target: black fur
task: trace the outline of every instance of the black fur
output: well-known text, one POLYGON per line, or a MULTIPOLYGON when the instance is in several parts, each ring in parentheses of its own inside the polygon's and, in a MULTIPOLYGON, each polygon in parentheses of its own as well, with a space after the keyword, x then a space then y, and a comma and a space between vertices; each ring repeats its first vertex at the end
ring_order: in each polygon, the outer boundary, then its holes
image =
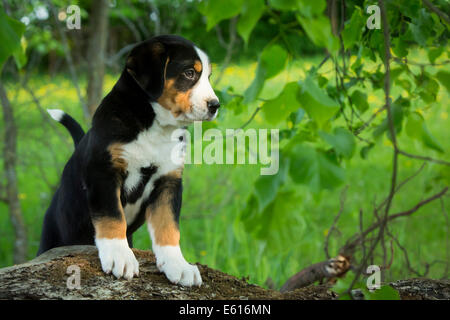
POLYGON ((74 120, 70 115, 66 114, 64 114, 62 118, 59 121, 62 125, 66 127, 70 133, 74 142, 74 145, 77 146, 85 134, 82 128, 79 124, 79 123, 74 120))
MULTIPOLYGON (((167 70, 167 77, 175 76, 183 68, 198 58, 192 43, 178 36, 159 36, 139 44, 129 55, 126 66, 112 90, 102 101, 93 118, 91 129, 85 134, 77 123, 70 116, 61 122, 70 132, 76 145, 76 149, 64 168, 59 186, 45 215, 39 251, 38 255, 54 247, 66 245, 85 244, 94 244, 95 231, 92 220, 101 217, 121 218, 118 201, 114 201, 125 177, 112 166, 110 154, 107 147, 114 143, 127 143, 133 141, 140 132, 152 126, 155 116, 151 102, 156 101, 163 91, 165 63, 169 57, 171 63, 167 70)), ((156 181, 155 186, 148 199, 143 200, 137 219, 127 228, 127 237, 131 247, 132 241, 131 234, 145 222, 145 208, 150 205, 157 205, 159 196, 163 190, 172 194, 172 204, 174 218, 178 221, 181 204, 181 179, 163 177, 156 181)), ((138 188, 130 194, 121 193, 120 201, 123 206, 127 203, 134 203, 142 194, 144 188, 138 188)), ((143 174, 141 184, 144 187, 158 167, 151 166, 140 170, 143 174)), ((181 88, 187 87, 181 78, 176 83, 181 88)))

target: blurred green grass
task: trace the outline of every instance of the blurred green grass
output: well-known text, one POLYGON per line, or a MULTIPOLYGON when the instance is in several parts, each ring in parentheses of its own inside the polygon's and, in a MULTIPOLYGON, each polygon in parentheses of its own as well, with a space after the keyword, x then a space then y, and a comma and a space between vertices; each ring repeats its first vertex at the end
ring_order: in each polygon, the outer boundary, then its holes
MULTIPOLYGON (((304 186, 295 186, 295 192, 299 200, 298 206, 281 232, 290 234, 290 242, 279 245, 276 232, 266 231, 271 238, 267 242, 259 240, 248 234, 239 218, 259 173, 256 165, 186 165, 183 179, 184 189, 181 219, 181 246, 187 260, 208 265, 239 277, 249 277, 250 282, 263 285, 269 276, 279 287, 290 276, 309 265, 324 260, 323 243, 329 228, 338 212, 341 188, 314 195, 304 186)), ((27 92, 11 83, 7 84, 18 127, 18 173, 21 202, 29 236, 29 258, 33 258, 37 252, 43 217, 65 164, 73 150, 71 138, 64 128, 43 117, 27 92)), ((375 146, 364 161, 358 155, 342 163, 347 172, 346 183, 349 187, 343 213, 338 225, 339 232, 331 237, 330 251, 333 256, 347 238, 359 231, 359 208, 363 209, 365 227, 373 221, 372 212, 373 202, 382 200, 388 193, 391 173, 392 148, 387 138, 375 146)), ((412 218, 397 220, 390 229, 408 250, 412 266, 424 272, 426 263, 436 262, 430 269, 429 277, 440 278, 444 272, 446 257, 446 235, 447 221, 438 200, 416 211, 412 218)), ((448 112, 449 94, 441 87, 437 102, 427 109, 412 100, 412 109, 420 109, 432 134, 440 141, 446 151, 444 156, 425 148, 418 142, 406 139, 402 133, 398 140, 403 149, 418 154, 449 160, 450 142, 448 112)), ((40 100, 42 108, 59 108, 67 112, 83 123, 83 117, 73 85, 68 75, 59 75, 53 78, 41 74, 32 76, 29 84, 40 100)), ((407 210, 426 197, 440 190, 444 185, 440 178, 444 175, 450 176, 448 168, 429 163, 422 172, 395 197, 391 213, 407 210)), ((307 70, 321 61, 322 57, 311 57, 291 62, 283 73, 265 83, 262 98, 274 98, 281 90, 285 80, 294 81, 305 76, 307 70)), ((218 90, 232 85, 236 92, 242 92, 251 83, 257 63, 242 63, 227 67, 218 90)), ((0 267, 12 265, 12 247, 14 236, 6 205, 0 202, 0 267)), ((254 103, 238 115, 224 109, 216 123, 219 128, 238 128, 249 118, 255 107, 254 103)), ((402 252, 395 247, 393 263, 387 274, 388 278, 395 279, 414 276, 407 270, 402 252)), ((400 157, 400 180, 412 175, 423 162, 400 157)), ((134 246, 140 249, 150 249, 151 245, 146 228, 142 227, 134 234, 134 246)), ((380 108, 383 102, 383 94, 380 90, 373 92, 367 91, 371 108, 380 108)), ((105 93, 111 89, 119 75, 108 74, 105 78, 105 93)), ((265 122, 259 113, 249 127, 263 127, 265 122)), ((445 200, 445 210, 450 211, 448 196, 445 200)), ((332 67, 327 63, 320 69, 326 71, 332 67)), ((80 79, 80 87, 85 88, 85 79, 80 79)), ((219 73, 217 65, 212 79, 219 73)), ((394 89, 393 97, 402 92, 394 89)), ((382 264, 381 257, 375 263, 382 264)))

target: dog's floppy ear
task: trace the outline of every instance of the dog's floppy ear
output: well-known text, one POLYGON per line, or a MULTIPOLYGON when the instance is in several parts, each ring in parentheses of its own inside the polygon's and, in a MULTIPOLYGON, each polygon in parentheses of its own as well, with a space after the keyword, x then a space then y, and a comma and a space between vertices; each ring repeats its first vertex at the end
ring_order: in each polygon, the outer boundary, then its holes
POLYGON ((151 40, 140 44, 133 49, 127 59, 126 70, 137 82, 143 90, 147 92, 151 100, 156 101, 157 99, 162 93, 164 87, 165 75, 165 70, 168 60, 168 56, 167 49, 161 41, 151 40))

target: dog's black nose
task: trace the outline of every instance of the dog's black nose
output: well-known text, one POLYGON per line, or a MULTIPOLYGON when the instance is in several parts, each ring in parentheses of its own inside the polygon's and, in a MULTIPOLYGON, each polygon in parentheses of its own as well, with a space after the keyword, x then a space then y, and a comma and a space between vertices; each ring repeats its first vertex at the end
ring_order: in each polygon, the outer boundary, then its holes
POLYGON ((215 114, 215 113, 220 106, 220 104, 218 100, 217 99, 213 99, 209 101, 208 100, 207 105, 208 109, 211 114, 215 114))

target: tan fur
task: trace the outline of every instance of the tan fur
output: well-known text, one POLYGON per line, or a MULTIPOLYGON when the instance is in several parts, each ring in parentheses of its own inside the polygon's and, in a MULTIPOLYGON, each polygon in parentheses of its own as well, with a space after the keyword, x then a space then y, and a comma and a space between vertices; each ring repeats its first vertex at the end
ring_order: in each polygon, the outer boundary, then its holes
POLYGON ((120 170, 121 172, 125 172, 127 170, 128 164, 125 159, 123 159, 122 155, 123 151, 122 144, 118 143, 112 143, 108 148, 108 150, 111 156, 111 161, 114 168, 120 170))
POLYGON ((95 230, 95 238, 118 239, 126 239, 126 234, 127 226, 123 209, 120 199, 120 189, 117 189, 116 195, 118 204, 118 207, 121 214, 121 218, 103 217, 94 219, 93 222, 95 230))
POLYGON ((179 106, 179 110, 177 112, 181 113, 185 113, 190 111, 191 107, 190 97, 192 89, 191 91, 191 89, 185 92, 178 92, 176 96, 175 97, 175 103, 178 108, 179 106))
POLYGON ((195 71, 199 73, 200 72, 202 71, 202 63, 198 60, 196 60, 194 66, 195 71))
POLYGON ((170 204, 167 202, 154 208, 148 208, 146 212, 147 220, 150 222, 155 233, 155 238, 156 244, 161 246, 170 245, 174 246, 179 245, 180 235, 178 227, 174 220, 173 214, 170 207, 170 204))
POLYGON ((158 103, 165 108, 171 111, 174 116, 176 117, 183 113, 189 112, 191 108, 190 97, 192 91, 191 89, 185 92, 180 92, 174 87, 175 79, 167 79, 165 82, 163 92, 159 99, 158 98, 158 103))
MULTIPOLYGON (((175 221, 171 205, 171 192, 163 191, 157 204, 146 209, 146 219, 151 225, 155 233, 155 238, 156 244, 161 246, 170 245, 174 246, 179 245, 180 235, 179 229, 177 224, 175 221)), ((181 169, 167 174, 172 177, 181 178, 181 169)))
POLYGON ((95 229, 96 238, 118 239, 122 239, 126 238, 126 222, 124 221, 108 217, 97 219, 93 221, 95 229))

